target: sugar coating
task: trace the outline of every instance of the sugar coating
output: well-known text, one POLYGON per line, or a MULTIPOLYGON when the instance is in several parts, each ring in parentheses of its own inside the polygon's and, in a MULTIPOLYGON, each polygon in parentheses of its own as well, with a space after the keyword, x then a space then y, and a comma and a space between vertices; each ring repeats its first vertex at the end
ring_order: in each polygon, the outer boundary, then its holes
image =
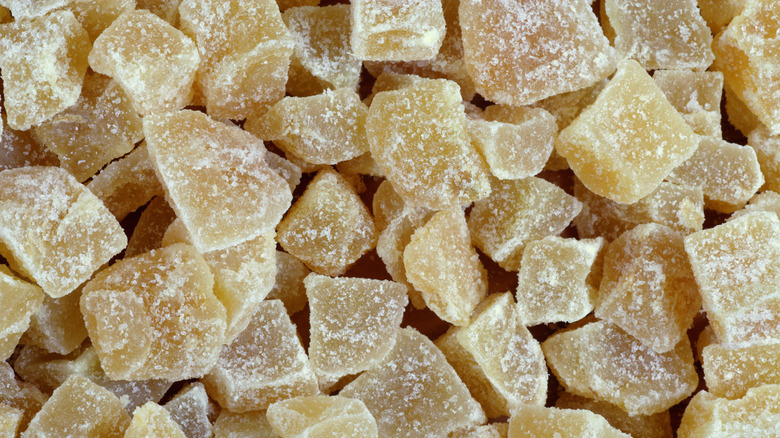
POLYGON ((391 182, 387 180, 383 180, 377 188, 372 199, 372 210, 377 231, 381 233, 394 219, 400 216, 405 209, 405 202, 395 190, 391 182))
POLYGON ((0 172, 0 251, 7 260, 13 270, 33 280, 50 296, 56 298, 66 295, 90 277, 92 273, 126 246, 127 239, 119 224, 100 200, 63 169, 54 167, 27 167, 0 172))
POLYGON ((292 438, 304 436, 322 436, 366 438, 374 438, 378 437, 376 422, 364 403, 359 400, 338 396, 302 396, 276 402, 269 407, 267 413, 268 421, 281 438, 292 438))
POLYGON ((780 194, 772 191, 765 191, 754 196, 744 208, 733 213, 729 219, 731 220, 750 213, 762 211, 776 213, 780 218, 780 194))
POLYGON ((88 336, 79 307, 79 302, 82 290, 78 289, 67 295, 57 298, 45 295, 42 303, 31 317, 30 324, 19 343, 40 347, 52 353, 64 355, 70 353, 79 347, 88 336))
POLYGON ((0 435, 4 438, 13 438, 17 436, 22 418, 23 412, 20 410, 4 404, 0 403, 0 435))
POLYGON ((303 282, 304 278, 311 272, 302 262, 293 256, 282 251, 276 251, 276 273, 275 282, 271 290, 266 298, 270 300, 275 299, 281 300, 284 304, 288 314, 292 315, 302 310, 308 302, 306 294, 306 290, 303 282))
POLYGON ((179 6, 180 28, 196 42, 200 53, 201 64, 199 68, 197 83, 204 97, 207 112, 214 117, 239 120, 263 112, 264 106, 283 98, 290 59, 294 44, 274 0, 183 0, 179 6))
POLYGON ((724 85, 723 90, 725 102, 725 108, 729 123, 747 136, 755 129, 763 125, 753 113, 737 95, 734 91, 724 79, 724 85))
POLYGON ((246 241, 274 228, 290 204, 292 197, 288 183, 265 162, 266 151, 261 141, 238 127, 222 124, 199 112, 185 110, 177 112, 151 115, 144 118, 144 130, 150 156, 158 177, 163 184, 171 205, 185 225, 194 245, 202 252, 223 249, 246 241))
POLYGON ((525 405, 509 419, 509 436, 516 437, 542 438, 556 436, 564 436, 574 438, 598 437, 611 438, 627 438, 631 436, 611 426, 601 415, 585 410, 572 410, 530 405, 525 405))
POLYGON ((97 38, 89 54, 89 65, 95 72, 107 75, 114 79, 130 98, 133 108, 140 114, 145 116, 152 113, 177 110, 188 104, 192 93, 192 86, 200 60, 196 44, 181 32, 162 19, 147 10, 133 10, 122 14, 97 38))
POLYGON ((572 322, 580 320, 594 309, 598 283, 595 272, 606 241, 602 238, 577 240, 552 236, 530 242, 524 249, 518 275, 517 300, 517 309, 518 317, 527 327, 543 323, 572 322))
POLYGON ((214 425, 214 438, 278 438, 277 434, 272 428, 268 421, 264 411, 253 411, 242 413, 234 413, 227 410, 222 410, 219 415, 214 425))
POLYGON ((150 203, 146 206, 141 214, 130 238, 125 253, 125 257, 131 257, 161 247, 163 238, 166 230, 175 219, 175 213, 168 203, 164 196, 159 195, 154 197, 150 203))
POLYGON ((18 278, 6 265, 0 265, 0 300, 3 304, 3 310, 0 316, 0 360, 6 360, 12 355, 19 340, 29 326, 31 318, 37 311, 43 302, 44 294, 41 288, 18 278))
POLYGON ((620 63, 617 72, 592 105, 583 111, 557 138, 555 148, 567 161, 578 178, 593 192, 618 202, 629 204, 635 202, 651 193, 671 171, 694 153, 698 145, 698 140, 683 118, 669 102, 647 73, 632 59, 620 63))
POLYGON ((197 438, 210 438, 213 434, 213 427, 209 418, 214 415, 214 409, 213 402, 210 400, 202 383, 196 382, 187 385, 181 390, 170 400, 164 404, 164 408, 169 412, 171 417, 179 426, 186 436, 197 438))
POLYGON ((110 379, 165 379, 173 381, 202 376, 214 365, 225 340, 226 320, 225 309, 213 293, 214 280, 207 264, 201 255, 191 245, 177 244, 119 261, 98 273, 84 286, 80 306, 92 342, 98 353, 102 368, 110 379))
POLYGON ((23 19, 0 25, 0 68, 2 72, 4 101, 3 106, 6 112, 8 125, 15 130, 26 130, 45 121, 74 104, 77 100, 81 91, 82 83, 88 66, 86 56, 90 46, 87 34, 70 11, 56 11, 44 16, 28 19, 23 19), (36 72, 47 72, 50 74, 37 74, 36 72))
POLYGON ((318 393, 317 379, 299 339, 295 327, 290 320, 282 302, 277 300, 266 300, 261 303, 251 320, 249 325, 231 344, 224 347, 216 364, 202 380, 209 394, 213 398, 224 408, 234 412, 243 412, 266 409, 270 405, 279 400, 302 395, 313 395, 318 393))
POLYGON ((566 409, 588 410, 605 418, 611 426, 635 438, 673 438, 669 412, 665 411, 650 415, 641 415, 631 416, 620 408, 609 403, 575 395, 564 391, 555 402, 555 407, 566 409))
POLYGON ((765 180, 762 190, 770 190, 776 192, 780 192, 780 135, 772 135, 767 128, 762 126, 749 133, 747 145, 754 149, 760 168, 765 180))
POLYGON ((4 124, 0 134, 0 171, 19 167, 32 166, 57 166, 59 163, 58 157, 44 146, 40 144, 34 139, 29 131, 16 131, 4 124))
POLYGON ((18 410, 22 412, 21 422, 19 424, 19 431, 26 429, 30 421, 41 409, 41 408, 48 399, 48 395, 44 394, 34 385, 17 379, 13 369, 6 361, 0 362, 0 406, 6 406, 18 410))
POLYGON ((731 399, 741 398, 752 388, 770 384, 780 384, 780 372, 775 365, 780 359, 780 343, 773 341, 766 343, 725 345, 715 342, 704 347, 702 353, 702 365, 707 388, 710 393, 718 397, 725 397, 731 399))
POLYGON ((124 434, 124 438, 143 438, 155 436, 177 438, 184 438, 185 435, 180 427, 174 422, 166 409, 154 402, 148 402, 135 410, 131 421, 124 434))
POLYGON ((697 2, 701 15, 709 27, 713 35, 715 35, 725 28, 742 10, 747 2, 747 0, 698 0, 697 2))
POLYGON ((677 436, 681 438, 723 438, 739 436, 772 436, 777 434, 777 425, 780 420, 780 385, 768 385, 752 389, 742 398, 735 400, 730 400, 716 397, 705 391, 701 391, 695 395, 686 408, 677 436))
POLYGON ((569 331, 558 332, 542 343, 542 348, 552 371, 566 390, 575 394, 608 402, 618 406, 631 415, 649 415, 667 410, 693 393, 697 386, 698 378, 694 366, 690 343, 686 336, 671 352, 657 353, 624 332, 620 328, 600 320, 569 331))
POLYGON ((448 80, 419 79, 409 86, 398 90, 378 93, 373 99, 366 122, 366 130, 372 156, 397 193, 410 205, 430 208, 435 210, 457 205, 466 204, 489 195, 490 187, 487 166, 470 141, 458 85, 448 80))
POLYGON ((753 212, 710 229, 691 234, 685 238, 685 248, 690 260, 709 321, 718 338, 727 344, 780 338, 780 239, 780 220, 774 212, 753 212))
POLYGON ((704 72, 684 70, 659 70, 653 73, 653 80, 669 101, 683 117, 696 134, 714 137, 721 137, 721 116, 720 107, 723 91, 723 74, 719 72, 704 72))
POLYGON ((365 372, 340 391, 339 396, 362 400, 376 420, 379 437, 421 437, 433 435, 444 435, 459 428, 486 423, 484 412, 442 354, 433 343, 414 329, 407 328, 399 330, 397 343, 384 363, 365 372))
POLYGON ((179 18, 178 8, 182 0, 136 0, 136 9, 143 9, 148 10, 174 26, 178 24, 179 18))
POLYGON ((474 244, 483 252, 505 269, 512 271, 519 270, 522 254, 526 244, 549 235, 556 235, 563 231, 580 211, 581 203, 557 186, 542 179, 532 177, 519 180, 496 182, 489 197, 475 203, 470 213, 468 222, 474 244))
POLYGON ((607 77, 615 70, 615 51, 610 46, 588 4, 582 1, 572 2, 565 0, 537 0, 520 3, 497 0, 462 0, 459 9, 465 61, 477 91, 488 100, 498 103, 514 105, 527 105, 547 97, 588 87, 607 77))
POLYGON ((9 9, 15 19, 28 19, 42 16, 52 11, 68 4, 68 0, 0 0, 0 5, 9 9))

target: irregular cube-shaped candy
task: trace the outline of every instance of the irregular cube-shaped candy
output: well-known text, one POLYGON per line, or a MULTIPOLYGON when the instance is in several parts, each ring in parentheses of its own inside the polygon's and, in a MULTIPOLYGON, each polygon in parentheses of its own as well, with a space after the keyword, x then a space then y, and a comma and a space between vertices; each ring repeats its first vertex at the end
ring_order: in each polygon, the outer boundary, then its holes
POLYGON ((19 427, 22 421, 23 412, 19 409, 0 403, 0 436, 7 438, 12 438, 17 436, 19 432, 19 427))
POLYGON ((620 64, 617 72, 592 105, 583 111, 567 128, 562 131, 556 141, 556 149, 568 162, 575 174, 591 191, 620 203, 633 203, 651 193, 673 169, 691 156, 698 146, 698 140, 684 119, 669 102, 647 73, 635 61, 627 60, 620 64))
POLYGON ((748 146, 752 147, 755 151, 760 168, 765 180, 764 189, 776 192, 780 192, 780 135, 772 135, 767 128, 763 126, 752 131, 748 136, 748 146))
POLYGON ((687 406, 677 433, 678 438, 705 438, 758 437, 768 437, 777 435, 777 426, 780 421, 780 385, 768 385, 752 389, 742 398, 735 400, 730 400, 716 397, 706 391, 701 391, 694 396, 687 406))
POLYGON ((611 426, 635 438, 669 438, 673 436, 669 412, 666 411, 650 415, 640 415, 632 416, 617 406, 604 402, 563 392, 555 402, 555 407, 566 409, 588 410, 605 418, 611 426))
POLYGON ((21 411, 22 415, 19 430, 24 430, 35 414, 39 411, 46 401, 48 397, 32 384, 18 380, 15 376, 13 368, 3 360, 0 364, 0 406, 4 405, 21 411))
POLYGON ((339 396, 302 396, 276 402, 269 407, 267 413, 268 421, 281 438, 291 438, 303 436, 323 436, 364 438, 374 438, 378 437, 376 422, 366 406, 362 401, 339 396))
POLYGON ((187 437, 211 437, 213 433, 213 427, 209 418, 214 414, 214 408, 213 403, 209 398, 203 384, 199 382, 195 382, 186 386, 163 406, 169 412, 171 417, 179 426, 187 437))
POLYGON ((0 171, 19 167, 32 166, 57 166, 59 163, 57 156, 50 151, 44 146, 35 141, 29 131, 15 131, 4 124, 0 137, 0 171))
POLYGON ((47 295, 45 296, 42 304, 31 318, 30 326, 21 338, 21 344, 37 346, 50 352, 65 355, 79 347, 88 336, 79 307, 79 302, 82 290, 78 289, 67 295, 57 298, 53 298, 47 295))
POLYGON ((24 19, 28 19, 44 15, 54 10, 62 7, 68 4, 68 0, 1 0, 0 4, 9 9, 16 20, 24 19))
POLYGON ((653 80, 669 101, 683 117, 696 134, 717 137, 721 137, 721 120, 720 105, 723 92, 723 74, 719 72, 703 72, 684 70, 658 70, 653 75, 653 80))
POLYGON ((731 22, 733 18, 740 14, 748 0, 698 0, 697 3, 700 9, 701 15, 710 28, 713 34, 717 34, 727 26, 731 22))
POLYGON ((156 112, 177 110, 189 103, 192 93, 192 87, 200 60, 197 47, 194 42, 176 28, 147 10, 134 10, 122 14, 97 38, 89 55, 89 66, 95 71, 111 77, 117 82, 129 97, 135 110, 143 116, 156 112))
POLYGON ((175 213, 168 203, 164 196, 160 195, 154 197, 150 203, 146 206, 141 214, 130 238, 125 253, 125 257, 131 257, 161 247, 165 232, 175 219, 175 213))
POLYGON ((434 213, 426 209, 420 208, 405 211, 393 220, 379 235, 376 248, 377 254, 382 260, 387 271, 395 281, 407 286, 410 301, 415 308, 420 309, 425 308, 426 304, 420 291, 414 288, 407 277, 403 258, 404 250, 411 240, 413 234, 418 228, 422 227, 434 213))
POLYGON ((222 410, 216 420, 213 433, 215 438, 280 438, 272 428, 267 419, 265 411, 251 411, 243 413, 234 413, 227 410, 222 410))
POLYGON ((780 218, 780 194, 772 191, 765 191, 753 197, 748 204, 742 209, 732 214, 729 220, 735 219, 739 217, 750 213, 763 211, 766 212, 776 213, 780 218))
POLYGON ((52 167, 27 167, 0 172, 0 252, 9 262, 11 268, 36 282, 49 295, 56 298, 69 294, 91 276, 93 272, 122 250, 127 245, 127 239, 120 225, 98 198, 63 169, 52 167))
POLYGON ((289 206, 292 197, 288 183, 268 166, 264 158, 266 151, 261 141, 237 127, 220 123, 199 112, 187 110, 144 117, 144 129, 149 153, 158 176, 165 188, 167 197, 178 216, 184 223, 194 245, 202 252, 226 248, 248 240, 273 229, 289 206))
POLYGON ((126 438, 168 437, 173 438, 185 438, 183 431, 171 417, 167 410, 154 402, 148 402, 134 411, 132 420, 126 430, 124 436, 126 438))
POLYGON ((780 384, 780 370, 776 365, 780 360, 780 343, 775 341, 766 343, 727 345, 713 343, 704 347, 702 353, 702 365, 708 391, 716 396, 732 399, 743 397, 749 389, 768 384, 780 384))
POLYGON ((606 438, 628 438, 632 436, 624 433, 610 425, 605 418, 595 413, 584 410, 576 410, 552 408, 540 406, 527 405, 520 408, 509 420, 509 436, 514 437, 542 438, 563 436, 573 438, 601 437, 606 438))
POLYGON ((97 37, 106 29, 123 13, 134 9, 136 5, 134 0, 103 0, 99 2, 95 2, 92 0, 67 0, 68 6, 87 33, 91 42, 94 42, 97 37))
POLYGON ((27 330, 32 316, 37 312, 43 301, 44 297, 43 291, 38 286, 19 279, 6 265, 0 265, 0 300, 3 304, 3 309, 0 315, 0 360, 6 360, 11 356, 23 333, 27 330))
POLYGON ((302 310, 306 306, 307 302, 306 290, 303 281, 307 275, 311 272, 300 260, 291 255, 281 251, 276 251, 276 273, 275 282, 266 299, 278 299, 283 302, 289 315, 292 315, 302 310))

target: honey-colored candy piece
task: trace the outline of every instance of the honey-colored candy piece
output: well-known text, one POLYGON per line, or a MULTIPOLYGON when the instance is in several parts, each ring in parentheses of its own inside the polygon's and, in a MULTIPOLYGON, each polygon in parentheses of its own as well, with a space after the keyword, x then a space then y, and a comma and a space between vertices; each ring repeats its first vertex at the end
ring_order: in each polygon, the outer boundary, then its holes
POLYGON ((748 146, 754 149, 760 168, 761 172, 764 176, 765 182, 762 189, 776 192, 780 192, 780 135, 771 135, 768 129, 762 126, 752 131, 748 136, 748 146))
POLYGON ((0 437, 5 438, 13 438, 17 436, 22 419, 23 412, 20 410, 4 404, 0 402, 0 437))
POLYGON ((438 210, 457 205, 467 204, 488 195, 490 188, 487 166, 471 143, 466 127, 466 120, 457 83, 446 80, 419 79, 416 83, 398 90, 378 93, 373 99, 366 122, 366 130, 373 158, 399 195, 410 205, 438 210))
POLYGON ((43 303, 31 318, 29 327, 25 332, 21 339, 22 344, 37 346, 53 353, 64 355, 72 352, 81 345, 88 335, 79 307, 79 302, 82 290, 78 289, 67 295, 57 298, 53 298, 48 295, 44 296, 43 303))
POLYGON ((422 296, 421 292, 414 288, 407 277, 403 258, 404 250, 411 240, 413 233, 419 228, 423 226, 434 213, 424 208, 405 210, 389 224, 379 235, 376 248, 377 254, 382 260, 387 271, 396 282, 403 284, 407 287, 409 298, 415 308, 422 309, 427 306, 422 296))
POLYGON ((537 0, 519 3, 509 3, 497 0, 484 1, 462 0, 459 9, 465 60, 478 92, 492 102, 514 105, 527 105, 547 97, 588 87, 607 77, 615 68, 615 53, 604 36, 596 18, 587 2, 571 2, 563 0, 537 0))
POLYGON ((276 251, 276 276, 274 284, 266 299, 278 299, 283 302, 289 315, 292 315, 304 309, 307 303, 306 290, 303 281, 306 276, 311 272, 303 263, 293 256, 281 251, 276 251))
POLYGON ((606 419, 595 413, 584 410, 575 410, 552 408, 540 406, 527 405, 518 410, 509 420, 509 438, 516 438, 524 437, 531 438, 543 438, 556 436, 565 436, 571 438, 599 437, 608 438, 627 438, 632 437, 611 426, 606 419))
POLYGON ((653 75, 653 80, 669 101, 683 117, 696 134, 714 137, 721 137, 721 120, 720 105, 723 92, 723 74, 719 72, 703 72, 684 70, 658 70, 653 75))
POLYGON ((297 397, 277 402, 269 406, 267 413, 268 421, 281 438, 292 438, 304 436, 321 437, 331 436, 335 437, 374 438, 378 437, 376 422, 366 406, 362 401, 339 396, 310 396, 306 397, 297 397))
POLYGON ((618 406, 631 415, 648 415, 664 411, 689 396, 697 387, 698 377, 694 368, 691 346, 686 336, 672 351, 664 353, 655 352, 615 326, 603 321, 591 323, 573 330, 556 333, 541 344, 551 369, 565 389, 575 394, 608 402, 618 406))
POLYGON ((510 271, 519 270, 522 254, 526 244, 549 235, 556 235, 563 231, 580 211, 581 203, 555 185, 544 180, 534 177, 511 181, 501 181, 494 184, 493 191, 489 197, 475 203, 470 213, 468 222, 475 245, 503 268, 510 271))
POLYGON ((698 140, 681 115, 677 112, 651 78, 634 60, 620 62, 617 72, 592 105, 583 111, 557 138, 555 148, 567 161, 578 178, 593 192, 618 202, 629 204, 635 202, 651 193, 673 169, 691 156, 698 146, 698 140))
POLYGON ((56 114, 75 104, 81 91, 82 83, 88 66, 86 56, 90 46, 87 34, 70 11, 56 11, 44 16, 30 19, 24 19, 0 25, 0 69, 2 69, 3 91, 3 106, 7 115, 7 122, 10 127, 17 130, 26 130, 47 120, 56 114), (51 72, 51 74, 41 74, 41 72, 51 72))
POLYGON ((774 212, 756 212, 743 215, 716 227, 692 234, 685 238, 685 249, 688 254, 710 324, 719 339, 726 344, 773 339, 780 339, 780 256, 780 220, 774 212))
POLYGON ((68 4, 68 0, 2 0, 0 3, 3 7, 7 7, 11 12, 13 16, 16 20, 33 18, 42 16, 52 11, 68 4))
POLYGON ((242 412, 265 409, 275 401, 302 395, 313 395, 318 393, 317 379, 297 335, 295 326, 291 322, 281 301, 275 300, 266 300, 260 304, 249 325, 230 345, 224 347, 216 364, 202 380, 209 394, 213 398, 224 408, 234 412, 242 412))
POLYGON ((713 343, 704 347, 702 353, 702 365, 708 391, 716 396, 732 399, 743 397, 749 389, 768 384, 780 384, 780 371, 776 365, 780 359, 780 342, 775 342, 737 345, 728 345, 713 343))
POLYGON ((595 270, 606 241, 602 238, 577 240, 551 236, 531 242, 524 249, 518 275, 517 300, 517 310, 519 318, 527 327, 543 323, 572 322, 582 319, 594 309, 598 283, 595 270))
POLYGON ((311 273, 304 281, 310 309, 310 343, 308 351, 312 367, 322 386, 327 387, 335 383, 342 377, 369 369, 381 363, 394 346, 405 308, 408 302, 405 286, 394 282, 356 278, 331 278, 311 273))
POLYGON ((129 438, 167 437, 174 438, 185 438, 185 435, 177 423, 173 421, 168 411, 156 403, 152 402, 148 402, 134 411, 132 420, 125 432, 124 437, 129 438))
POLYGON ((199 112, 187 110, 144 117, 144 128, 148 150, 159 179, 164 185, 168 199, 189 233, 194 246, 203 252, 227 248, 255 237, 275 227, 289 206, 292 197, 288 183, 268 166, 264 158, 266 151, 261 141, 237 127, 222 124, 199 112))
POLYGON ((172 399, 165 403, 164 408, 169 412, 171 417, 179 426, 186 436, 198 438, 210 438, 213 434, 213 427, 209 418, 214 414, 214 407, 211 402, 202 383, 196 382, 187 385, 175 395, 172 399))
POLYGON ((763 125, 747 106, 746 106, 729 85, 728 82, 724 82, 724 90, 725 108, 729 123, 740 131, 743 135, 747 136, 755 129, 763 125))
POLYGON ((266 417, 266 412, 262 411, 253 411, 242 413, 234 413, 227 410, 222 410, 214 425, 214 438, 278 438, 277 433, 273 430, 266 417))
POLYGON ((16 131, 4 124, 0 136, 0 171, 15 168, 29 166, 57 166, 59 163, 57 156, 35 140, 29 131, 16 131))
POLYGON ((179 18, 178 8, 182 0, 135 0, 137 10, 138 9, 144 9, 148 10, 164 20, 174 26, 178 24, 179 18))
POLYGON ((183 0, 179 6, 180 26, 197 44, 200 51, 201 63, 198 75, 198 85, 204 96, 207 112, 214 117, 239 120, 251 115, 257 115, 264 110, 264 106, 278 100, 284 96, 285 84, 294 43, 274 0, 183 0))
MULTIPOLYGON (((389 72, 383 72, 376 77, 372 87, 372 93, 363 101, 370 107, 376 94, 382 92, 399 90, 417 84, 425 83, 426 79, 420 76, 414 74, 410 74, 389 72)), ((473 110, 481 115, 481 108, 469 104, 462 103, 465 107, 467 114, 473 110)))
POLYGON ((708 323, 702 330, 696 340, 695 344, 696 358, 700 364, 703 363, 703 351, 706 346, 718 343, 718 340, 711 326, 708 323))
POLYGON ((396 344, 384 363, 365 372, 340 391, 340 396, 362 400, 376 420, 379 437, 407 437, 442 436, 460 428, 481 424, 486 421, 485 414, 443 355, 430 340, 413 329, 400 329, 396 344))
POLYGON ((383 179, 384 175, 369 152, 367 152, 357 157, 341 162, 336 165, 336 169, 341 173, 346 175, 351 174, 372 176, 383 179))
POLYGON ((605 418, 611 426, 635 438, 673 438, 669 412, 666 411, 650 415, 641 415, 631 416, 618 407, 608 403, 574 395, 568 392, 563 392, 555 402, 555 407, 566 409, 588 410, 605 418))
POLYGON ((22 436, 26 438, 31 437, 53 436, 122 437, 131 420, 122 403, 114 394, 82 376, 71 376, 56 390, 35 416, 22 436))
POLYGON ((26 429, 29 422, 41 408, 49 397, 32 384, 18 380, 15 375, 13 368, 4 360, 0 364, 0 405, 4 405, 18 410, 22 412, 22 416, 19 429, 21 431, 26 429))
POLYGON ((225 309, 212 292, 214 280, 207 264, 201 255, 190 245, 176 244, 120 261, 96 274, 83 288, 80 306, 92 342, 99 355, 102 368, 110 379, 156 379, 179 380, 202 376, 215 364, 225 338, 226 322, 225 309))
POLYGON ((716 397, 706 391, 701 391, 694 396, 687 406, 677 433, 678 438, 717 438, 746 437, 768 437, 777 436, 777 425, 780 420, 780 385, 768 385, 752 389, 742 398, 735 400, 729 400, 716 397))
POLYGON ((177 110, 189 103, 192 86, 200 60, 196 44, 181 32, 162 19, 147 10, 134 10, 122 14, 97 38, 89 55, 89 65, 94 71, 112 77, 120 86, 131 100, 133 108, 143 116, 156 112, 177 110))
POLYGON ((780 194, 772 191, 765 191, 754 196, 744 208, 732 214, 729 220, 735 219, 744 215, 755 212, 769 212, 777 214, 780 219, 780 194))
POLYGON ((352 186, 337 172, 330 170, 323 170, 310 182, 304 193, 290 209, 277 228, 277 240, 284 250, 304 262, 313 271, 321 274, 336 276, 343 274, 349 266, 375 245, 376 235, 372 217, 352 186))
POLYGON ((372 201, 372 210, 377 231, 381 233, 394 220, 402 214, 405 208, 404 200, 398 194, 393 187, 392 182, 385 180, 380 183, 375 192, 372 201))
POLYGON ((122 14, 135 8, 135 0, 103 0, 99 2, 95 2, 92 0, 67 0, 68 6, 87 33, 91 42, 92 42, 122 14))
POLYGON ((19 279, 6 265, 0 265, 0 300, 3 304, 3 309, 0 318, 0 360, 6 360, 11 356, 23 333, 27 330, 31 318, 42 304, 44 297, 43 291, 38 286, 19 279))
POLYGON ((466 325, 473 310, 487 293, 487 274, 479 259, 476 251, 472 245, 470 235, 465 216, 460 207, 453 207, 435 214, 421 227, 416 230, 403 251, 403 262, 408 280, 415 288, 421 292, 427 306, 443 320, 459 326, 466 325))
POLYGON ((56 298, 66 295, 74 290, 97 269, 126 246, 127 239, 119 224, 98 198, 63 169, 52 167, 27 167, 0 172, 0 251, 14 271, 34 280, 49 296, 56 298))
POLYGON ((733 18, 740 14, 748 0, 698 0, 697 2, 701 15, 708 25, 713 35, 717 34, 727 26, 733 18))
POLYGON ((149 251, 161 247, 165 232, 175 219, 175 213, 168 203, 164 196, 159 195, 154 197, 141 214, 130 238, 125 253, 126 258, 132 257, 149 251))

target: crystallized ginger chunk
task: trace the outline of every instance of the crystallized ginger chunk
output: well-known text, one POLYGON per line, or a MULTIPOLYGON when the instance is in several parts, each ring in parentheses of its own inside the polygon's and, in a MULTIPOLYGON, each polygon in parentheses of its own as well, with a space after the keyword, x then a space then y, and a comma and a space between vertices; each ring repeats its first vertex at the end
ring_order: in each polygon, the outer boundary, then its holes
POLYGON ((398 217, 402 215, 405 209, 405 202, 395 190, 391 182, 386 179, 380 183, 375 192, 372 201, 372 211, 377 231, 381 233, 392 222, 398 217))
POLYGON ((772 135, 767 128, 762 126, 749 133, 747 145, 754 149, 760 168, 765 180, 763 189, 776 192, 780 192, 780 135, 772 135))
POLYGON ((32 136, 30 131, 16 131, 4 124, 0 136, 0 171, 19 167, 32 166, 57 166, 59 163, 58 157, 44 146, 38 143, 32 136))
POLYGON ((780 219, 780 194, 772 191, 765 191, 754 196, 744 208, 732 214, 729 220, 735 219, 744 215, 755 212, 769 212, 777 214, 780 219))
POLYGON ((377 427, 376 422, 366 406, 362 401, 339 396, 301 396, 277 402, 268 407, 267 416, 269 422, 280 438, 294 438, 306 436, 315 437, 372 438, 377 438, 377 427))
POLYGON ((653 75, 653 80, 669 101, 683 116, 686 121, 696 134, 714 137, 721 137, 721 118, 720 105, 723 92, 723 74, 719 72, 703 72, 684 70, 658 70, 653 75))
POLYGON ((518 410, 509 420, 509 438, 544 438, 551 437, 586 438, 594 437, 609 438, 630 438, 631 436, 611 426, 606 419, 595 413, 584 410, 575 410, 551 408, 541 406, 527 405, 518 410))
POLYGON ((103 0, 96 2, 93 0, 67 0, 69 8, 88 34, 90 41, 94 43, 95 39, 106 29, 123 13, 134 9, 136 5, 136 0, 103 0))
POLYGON ((678 438, 721 438, 744 437, 777 437, 777 426, 780 422, 780 385, 767 385, 749 390, 745 396, 736 400, 730 400, 716 397, 706 391, 701 391, 694 396, 687 406, 677 433, 678 438))
POLYGON ((39 411, 49 397, 40 391, 37 387, 32 384, 18 380, 15 375, 13 368, 6 361, 0 361, 0 406, 6 406, 17 410, 21 412, 21 420, 18 427, 20 431, 26 429, 28 424, 35 414, 39 411))
POLYGON ((673 438, 669 412, 665 411, 650 415, 641 415, 631 416, 620 408, 609 403, 574 395, 568 392, 563 392, 555 402, 555 407, 566 409, 587 410, 605 418, 611 426, 635 438, 673 438))
POLYGON ((19 427, 21 424, 23 412, 19 409, 0 403, 0 437, 5 438, 12 438, 16 437, 19 431, 19 427))
POLYGON ((30 324, 30 320, 42 303, 44 298, 43 291, 37 286, 20 279, 4 265, 0 265, 0 303, 2 303, 2 311, 0 311, 0 360, 6 360, 11 356, 19 340, 30 324))
POLYGON ((184 433, 175 421, 173 421, 168 411, 156 403, 152 402, 148 402, 134 411, 132 420, 125 432, 124 438, 143 438, 156 437, 185 438, 184 433))
POLYGON ((716 396, 732 399, 743 397, 750 389, 768 384, 780 384, 780 370, 777 366, 780 361, 780 342, 773 341, 764 343, 727 345, 716 343, 704 346, 702 353, 702 365, 708 391, 716 396))
POLYGON ((717 34, 727 26, 742 10, 747 2, 747 0, 698 0, 697 3, 700 9, 701 15, 710 28, 713 35, 717 34))
POLYGON ((135 0, 137 10, 138 9, 143 9, 148 10, 169 23, 175 26, 179 20, 178 8, 182 0, 135 0))
POLYGON ((81 295, 81 288, 67 295, 57 298, 46 295, 42 304, 31 318, 29 327, 21 338, 20 343, 39 347, 53 353, 64 355, 70 353, 79 347, 88 336, 79 307, 79 302, 81 295))
POLYGON ((214 425, 214 438, 280 438, 272 428, 267 419, 265 411, 251 411, 243 413, 234 413, 227 410, 222 410, 219 415, 214 425))
POLYGON ((141 214, 130 238, 125 253, 125 257, 131 257, 161 247, 165 232, 175 219, 175 213, 163 195, 159 195, 154 197, 150 203, 144 208, 141 214))
POLYGON ((170 400, 164 404, 164 408, 169 412, 171 417, 179 426, 187 437, 203 437, 208 438, 212 436, 213 432, 213 427, 210 419, 215 413, 215 408, 214 403, 209 398, 203 384, 199 382, 195 382, 187 385, 183 388, 170 400))
POLYGON ((289 315, 292 315, 304 309, 307 303, 306 289, 303 282, 305 278, 311 271, 299 260, 291 255, 281 251, 276 251, 276 273, 275 282, 266 299, 278 299, 283 302, 289 315))
POLYGON ((67 5, 69 0, 0 0, 0 5, 8 8, 16 20, 33 18, 42 16, 54 10, 67 5))

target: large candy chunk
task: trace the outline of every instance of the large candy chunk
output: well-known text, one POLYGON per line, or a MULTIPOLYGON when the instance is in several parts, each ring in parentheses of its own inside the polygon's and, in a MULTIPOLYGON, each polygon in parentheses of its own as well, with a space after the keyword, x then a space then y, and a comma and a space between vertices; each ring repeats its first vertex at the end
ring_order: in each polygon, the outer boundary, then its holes
POLYGON ((588 410, 605 418, 610 425, 636 438, 669 438, 673 436, 669 412, 666 411, 650 415, 630 415, 622 409, 609 403, 574 395, 568 392, 563 392, 555 402, 555 407, 569 409, 588 410))
POLYGON ((375 420, 362 401, 339 396, 312 396, 308 397, 297 397, 277 402, 268 407, 268 421, 281 438, 294 438, 304 436, 318 437, 369 438, 377 438, 377 428, 375 420))
POLYGON ((541 438, 564 436, 570 438, 587 438, 591 437, 614 438, 629 438, 630 436, 613 427, 600 415, 584 410, 575 410, 552 408, 528 405, 523 407, 510 418, 509 425, 509 436, 514 437, 541 438))
POLYGON ((733 345, 726 345, 715 343, 704 346, 702 353, 702 365, 708 390, 715 396, 733 399, 744 396, 750 388, 756 387, 767 384, 780 384, 780 370, 776 365, 780 359, 780 342, 733 345))
POLYGON ((653 80, 669 101, 683 116, 686 121, 697 134, 715 137, 721 137, 721 120, 720 105, 723 93, 723 74, 719 72, 704 72, 684 70, 658 70, 653 75, 653 80))
POLYGON ((777 426, 780 421, 780 385, 768 385, 752 389, 742 398, 735 400, 730 400, 716 397, 705 391, 698 392, 687 406, 677 435, 680 438, 715 438, 748 437, 768 437, 777 435, 777 426))
POLYGON ((124 438, 139 438, 156 437, 185 438, 185 435, 179 426, 171 417, 167 410, 154 402, 148 402, 134 411, 132 420, 125 432, 124 438))
POLYGON ((12 354, 23 333, 27 330, 31 318, 43 302, 44 295, 41 289, 16 277, 5 265, 0 265, 0 301, 3 305, 3 309, 0 313, 0 360, 8 359, 12 354))

